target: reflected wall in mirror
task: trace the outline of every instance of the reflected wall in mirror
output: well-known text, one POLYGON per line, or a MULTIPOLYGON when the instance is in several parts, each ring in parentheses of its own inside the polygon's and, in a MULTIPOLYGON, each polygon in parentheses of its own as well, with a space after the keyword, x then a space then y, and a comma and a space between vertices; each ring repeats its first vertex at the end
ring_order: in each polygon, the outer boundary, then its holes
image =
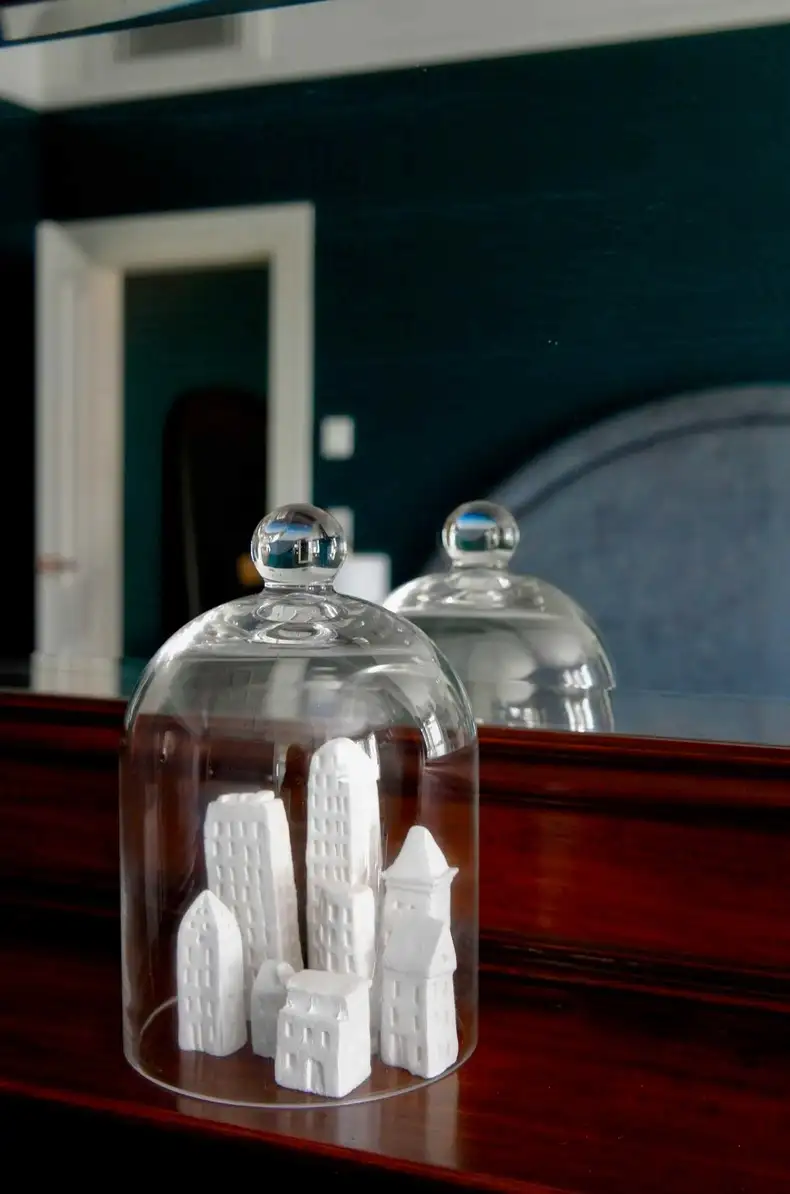
MULTIPOLYGON (((145 536, 164 481, 148 456, 131 466, 133 443, 161 435, 143 401, 123 395, 122 292, 135 275, 216 268, 269 268, 264 376, 255 387, 223 370, 186 380, 182 387, 232 386, 266 398, 265 507, 306 499, 348 513, 356 551, 389 557, 394 586, 423 571, 447 511, 468 498, 496 493, 541 453, 608 417, 689 394, 789 377, 785 159, 790 151, 786 74, 790 59, 790 26, 628 41, 637 30, 605 26, 597 3, 573 18, 575 42, 622 38, 619 43, 531 53, 558 44, 540 13, 516 17, 513 4, 461 5, 453 26, 447 5, 410 6, 399 27, 389 5, 334 1, 265 13, 271 37, 225 49, 164 52, 128 62, 110 33, 0 51, 0 154, 8 183, 0 200, 0 282, 6 291, 5 382, 17 413, 8 428, 0 492, 8 511, 9 612, 0 629, 0 651, 7 659, 67 646, 73 658, 122 655, 130 584, 137 584, 149 611, 162 607, 161 543, 145 536), (227 261, 227 245, 249 212, 301 211, 296 269, 274 270, 259 241, 227 261), (35 245, 59 239, 62 283, 39 287, 39 360, 35 368, 35 245), (40 594, 35 625, 33 559, 38 556, 39 582, 60 592, 50 641, 40 594), (277 276, 305 283, 284 324, 275 313, 277 276), (340 445, 324 444, 324 420, 348 419, 354 434, 340 445), (45 309, 70 348, 52 354, 42 350, 45 309), (87 336, 95 294, 114 318, 87 336), (160 253, 152 260, 140 237, 159 223, 160 253), (275 337, 290 361, 272 385, 275 337), (198 219, 202 224, 200 256, 188 248, 198 219), (81 335, 96 353, 69 355, 81 335), (123 570, 136 540, 138 564, 123 570), (34 429, 36 374, 40 406, 34 429), (113 238, 124 224, 126 247, 113 238)), ((655 651, 653 625, 618 622, 618 576, 629 576, 629 554, 603 566, 602 538, 580 535, 578 574, 546 546, 525 567, 571 593, 601 623, 627 690, 655 685, 700 699, 706 688, 739 697, 730 675, 699 668, 681 684, 675 668, 695 627, 688 596, 662 605, 672 650, 655 651)), ((764 474, 752 525, 781 526, 770 459, 734 449, 733 464, 743 478, 764 474)), ((786 697, 760 602, 742 589, 742 639, 755 627, 774 680, 766 695, 786 697)), ((583 527, 593 508, 574 510, 569 490, 565 525, 583 527)), ((671 530, 693 541, 696 509, 671 530)), ((675 25, 640 29, 650 34, 684 32, 676 12, 675 25)), ((759 697, 763 681, 757 673, 741 691, 759 697)), ((648 584, 641 556, 630 572, 648 584)), ((716 661, 734 658, 728 645, 714 651, 716 661)))

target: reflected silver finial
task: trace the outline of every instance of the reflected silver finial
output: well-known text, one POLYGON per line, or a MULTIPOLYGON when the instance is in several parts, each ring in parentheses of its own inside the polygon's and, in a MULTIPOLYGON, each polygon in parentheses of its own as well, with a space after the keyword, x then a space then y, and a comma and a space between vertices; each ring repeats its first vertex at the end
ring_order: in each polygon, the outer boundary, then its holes
POLYGON ((463 504, 455 509, 446 520, 442 533, 443 547, 453 566, 506 567, 517 547, 520 535, 518 525, 513 515, 503 507, 487 501, 477 501, 463 504))
POLYGON ((344 532, 339 522, 327 512, 309 504, 295 504, 280 508, 267 515, 257 526, 251 541, 251 558, 264 583, 304 588, 316 585, 330 585, 348 553, 344 532))

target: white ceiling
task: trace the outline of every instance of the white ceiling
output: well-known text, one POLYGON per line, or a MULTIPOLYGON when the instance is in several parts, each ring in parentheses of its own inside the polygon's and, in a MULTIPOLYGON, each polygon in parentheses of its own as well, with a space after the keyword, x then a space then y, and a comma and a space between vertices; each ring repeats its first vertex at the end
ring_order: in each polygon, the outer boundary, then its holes
POLYGON ((177 54, 164 60, 118 62, 114 33, 0 49, 0 96, 38 110, 44 110, 152 96, 244 86, 560 48, 770 24, 790 21, 790 0, 320 0, 314 3, 243 16, 243 40, 236 48, 177 54))

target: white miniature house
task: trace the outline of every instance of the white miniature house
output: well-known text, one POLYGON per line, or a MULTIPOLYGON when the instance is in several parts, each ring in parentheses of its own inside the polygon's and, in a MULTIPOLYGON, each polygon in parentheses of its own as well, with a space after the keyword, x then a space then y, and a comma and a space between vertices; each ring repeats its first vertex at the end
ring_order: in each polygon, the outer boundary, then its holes
POLYGON ((279 1016, 275 1075, 279 1085, 316 1094, 339 1098, 351 1092, 367 1078, 371 1071, 370 1046, 369 981, 358 977, 307 970, 293 976, 288 982, 286 1002, 279 1016))
POLYGON ((285 962, 266 961, 261 966, 252 989, 250 1009, 252 1050, 259 1056, 274 1059, 277 1045, 277 1029, 279 1013, 286 1001, 287 983, 295 972, 292 966, 285 962))
POLYGON ((370 998, 371 1050, 377 1053, 380 997, 380 984, 376 975, 377 904, 372 888, 362 884, 352 885, 326 880, 319 885, 318 927, 318 967, 329 972, 356 975, 371 980, 370 998))
POLYGON ((329 880, 319 884, 317 969, 340 974, 350 974, 371 979, 374 970, 376 950, 376 904, 372 888, 362 884, 354 886, 329 880))
POLYGON ((244 975, 242 938, 237 922, 227 907, 209 891, 204 891, 194 901, 181 921, 177 939, 178 1029, 179 1048, 186 1051, 200 1051, 222 1057, 238 1051, 247 1040, 244 994, 244 975))
POLYGON ((166 643, 144 674, 128 707, 120 773, 124 1051, 136 1070, 184 1096, 254 1108, 378 1099, 418 1087, 473 1051, 477 1028, 477 741, 474 720, 458 681, 425 635, 390 612, 332 588, 346 551, 342 529, 330 515, 307 505, 276 509, 255 531, 251 552, 263 589, 201 615, 166 643), (430 829, 413 824, 421 809, 430 814, 430 829), (455 883, 457 859, 469 860, 455 883))
POLYGON ((448 923, 419 913, 403 913, 394 925, 383 958, 382 999, 380 1041, 381 1059, 386 1064, 403 1068, 426 1079, 436 1077, 457 1060, 458 1044, 453 976, 458 963, 448 923))
POLYGON ((303 968, 297 917, 297 903, 289 828, 282 800, 269 791, 224 794, 208 806, 204 834, 206 864, 209 888, 234 914, 241 930, 245 965, 245 990, 248 1000, 261 964, 270 959, 288 962, 295 970, 303 968))

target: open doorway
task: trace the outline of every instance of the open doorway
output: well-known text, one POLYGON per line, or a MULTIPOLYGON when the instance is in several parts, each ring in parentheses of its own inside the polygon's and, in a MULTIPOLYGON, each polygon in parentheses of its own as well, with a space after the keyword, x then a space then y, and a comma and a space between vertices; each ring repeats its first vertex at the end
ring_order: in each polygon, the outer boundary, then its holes
MULTIPOLYGON (((311 204, 297 204, 123 217, 72 224, 40 223, 37 232, 37 271, 36 540, 36 661, 96 660, 98 669, 95 691, 105 682, 108 693, 116 690, 118 662, 124 655, 127 608, 125 589, 125 303, 127 278, 142 274, 263 266, 268 272, 267 380, 262 392, 266 409, 262 510, 312 499, 313 429, 313 286, 314 214, 311 204)), ((213 385, 245 391, 249 388, 223 374, 223 378, 187 384, 194 389, 213 385)), ((162 489, 159 475, 142 480, 162 489)))
POLYGON ((165 639, 194 617, 222 603, 250 592, 240 561, 248 561, 251 534, 260 517, 265 494, 266 407, 262 396, 254 392, 217 388, 182 392, 168 412, 163 435, 161 570, 161 640, 165 639))
POLYGON ((127 657, 148 658, 170 634, 199 613, 248 591, 239 575, 238 558, 248 551, 252 530, 266 509, 267 477, 268 268, 263 265, 132 274, 125 281, 124 652, 127 657))

